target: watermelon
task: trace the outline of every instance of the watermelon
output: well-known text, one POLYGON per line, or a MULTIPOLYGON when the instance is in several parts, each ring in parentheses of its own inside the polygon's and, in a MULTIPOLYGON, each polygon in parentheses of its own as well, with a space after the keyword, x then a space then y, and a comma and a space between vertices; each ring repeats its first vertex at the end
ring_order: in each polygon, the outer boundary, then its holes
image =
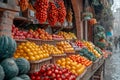
POLYGON ((0 60, 4 60, 3 59, 12 57, 16 49, 17 45, 16 46, 16 41, 11 38, 7 36, 3 36, 5 35, 1 36, 0 37, 0 60))
POLYGON ((19 58, 15 60, 16 63, 19 69, 19 74, 24 74, 28 73, 28 72, 30 69, 30 65, 29 61, 24 58, 19 58))
POLYGON ((25 80, 31 80, 29 76, 25 74, 21 75, 19 75, 19 77, 25 80))
POLYGON ((5 74, 2 66, 0 64, 0 80, 3 80, 5 76, 5 74))
POLYGON ((15 77, 11 79, 8 80, 25 80, 19 77, 15 77))
POLYGON ((18 75, 19 70, 15 62, 12 58, 8 58, 6 59, 1 62, 1 66, 3 67, 5 74, 5 80, 11 79, 12 78, 18 75))

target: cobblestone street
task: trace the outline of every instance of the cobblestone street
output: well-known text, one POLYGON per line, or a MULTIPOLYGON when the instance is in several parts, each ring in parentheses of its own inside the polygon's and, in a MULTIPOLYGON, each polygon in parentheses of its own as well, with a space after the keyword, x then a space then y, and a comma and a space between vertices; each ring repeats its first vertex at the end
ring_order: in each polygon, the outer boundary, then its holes
POLYGON ((120 80, 120 51, 113 51, 113 55, 108 59, 106 61, 106 67, 105 74, 106 72, 105 79, 106 80, 120 80))

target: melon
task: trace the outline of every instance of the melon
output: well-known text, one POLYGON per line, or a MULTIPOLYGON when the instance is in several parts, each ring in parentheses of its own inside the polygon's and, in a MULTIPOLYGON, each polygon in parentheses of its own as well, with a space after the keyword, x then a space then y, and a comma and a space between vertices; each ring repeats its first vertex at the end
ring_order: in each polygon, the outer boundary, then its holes
POLYGON ((3 80, 5 76, 5 74, 2 66, 0 64, 0 80, 3 80))
POLYGON ((31 80, 29 76, 25 74, 21 75, 19 75, 19 77, 25 80, 31 80))
POLYGON ((7 36, 3 36, 5 35, 1 36, 0 37, 0 60, 4 60, 3 59, 12 57, 16 49, 17 45, 16 46, 16 41, 11 38, 7 36))
POLYGON ((24 74, 28 73, 28 72, 30 69, 30 65, 29 61, 24 58, 17 58, 15 61, 19 69, 19 74, 24 74))
POLYGON ((19 77, 15 77, 11 79, 8 80, 25 80, 19 77))
POLYGON ((11 79, 12 78, 18 75, 19 70, 15 62, 12 58, 8 58, 6 59, 1 62, 1 66, 3 67, 5 74, 5 80, 11 79))

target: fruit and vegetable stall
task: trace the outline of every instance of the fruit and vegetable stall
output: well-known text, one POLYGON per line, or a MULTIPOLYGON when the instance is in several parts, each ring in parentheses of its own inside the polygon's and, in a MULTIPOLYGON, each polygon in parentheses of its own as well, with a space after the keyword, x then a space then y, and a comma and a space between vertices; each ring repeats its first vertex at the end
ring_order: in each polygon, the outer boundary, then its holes
POLYGON ((95 30, 96 34, 94 37, 94 42, 89 41, 80 39, 78 39, 75 33, 74 20, 74 15, 75 15, 72 7, 72 3, 65 0, 15 0, 11 0, 9 3, 9 0, 2 0, 0 3, 1 4, 0 9, 2 15, 1 19, 0 28, 0 80, 90 80, 90 79, 94 80, 95 78, 93 77, 100 75, 98 78, 100 79, 102 74, 103 74, 104 68, 104 62, 106 58, 112 53, 106 50, 105 51, 106 43, 106 37, 104 33, 104 28, 99 25, 96 25, 95 30), (3 6, 6 5, 7 7, 3 6), (13 1, 12 3, 10 2, 13 1))

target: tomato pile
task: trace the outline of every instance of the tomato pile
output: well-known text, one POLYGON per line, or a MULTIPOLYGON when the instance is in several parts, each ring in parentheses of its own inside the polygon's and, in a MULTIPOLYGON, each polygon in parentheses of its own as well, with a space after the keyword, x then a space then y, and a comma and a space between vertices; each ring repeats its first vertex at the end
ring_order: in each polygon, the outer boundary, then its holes
POLYGON ((46 22, 47 16, 48 2, 50 1, 46 0, 36 0, 35 4, 36 14, 36 18, 40 21, 38 22, 42 23, 46 22))
POLYGON ((58 13, 59 17, 58 15, 58 21, 61 23, 63 23, 66 17, 66 9, 63 1, 61 0, 62 1, 58 1, 59 8, 58 9, 58 13))
POLYGON ((54 26, 57 22, 58 17, 58 13, 56 5, 52 2, 49 2, 49 6, 48 15, 48 21, 51 26, 54 26))
POLYGON ((68 69, 62 68, 61 67, 54 64, 49 64, 47 65, 43 65, 40 70, 39 72, 34 73, 30 74, 31 80, 75 80, 76 79, 76 75, 70 72, 68 69))
POLYGON ((85 65, 87 67, 91 65, 92 63, 93 62, 84 57, 79 55, 72 55, 68 57, 71 59, 72 59, 72 60, 82 64, 83 65, 85 65))

